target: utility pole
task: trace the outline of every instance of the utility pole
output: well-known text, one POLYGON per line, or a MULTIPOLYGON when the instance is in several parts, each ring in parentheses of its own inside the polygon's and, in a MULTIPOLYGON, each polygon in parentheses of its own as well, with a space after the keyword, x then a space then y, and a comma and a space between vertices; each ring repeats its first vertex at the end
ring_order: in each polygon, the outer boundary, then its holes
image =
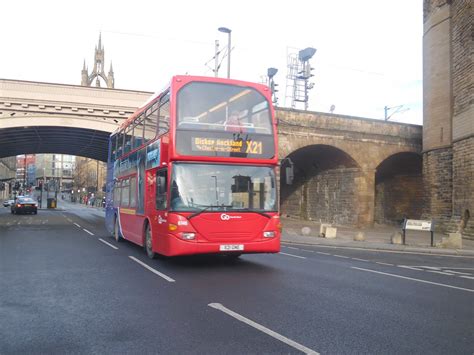
POLYGON ((384 120, 387 121, 395 114, 404 112, 409 110, 409 108, 403 108, 404 105, 400 105, 391 107, 385 106, 384 109, 384 120), (394 110, 394 112, 389 115, 390 114, 388 114, 390 110, 394 110))
POLYGON ((218 77, 219 63, 218 56, 219 58, 219 41, 217 40, 215 40, 215 62, 214 71, 215 77, 218 77))

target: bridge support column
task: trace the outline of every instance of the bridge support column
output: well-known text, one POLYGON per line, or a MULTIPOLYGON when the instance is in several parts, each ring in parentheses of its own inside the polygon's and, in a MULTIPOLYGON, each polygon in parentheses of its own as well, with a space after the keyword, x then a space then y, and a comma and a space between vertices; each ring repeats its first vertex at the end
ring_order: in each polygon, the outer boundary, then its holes
POLYGON ((355 178, 356 194, 356 200, 358 215, 357 223, 357 227, 368 227, 373 225, 374 221, 375 199, 375 169, 362 169, 359 176, 355 178))

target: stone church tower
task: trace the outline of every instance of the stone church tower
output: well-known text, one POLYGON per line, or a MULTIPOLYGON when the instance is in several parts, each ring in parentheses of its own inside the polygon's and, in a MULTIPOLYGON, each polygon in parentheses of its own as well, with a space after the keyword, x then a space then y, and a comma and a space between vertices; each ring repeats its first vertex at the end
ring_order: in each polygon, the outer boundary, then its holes
POLYGON ((106 77, 105 71, 104 48, 101 43, 101 35, 99 35, 99 41, 98 46, 95 47, 94 66, 92 72, 89 74, 84 60, 81 83, 82 86, 92 86, 95 78, 95 86, 100 87, 100 79, 102 78, 106 84, 108 88, 114 88, 114 75, 112 66, 111 62, 110 69, 106 77))
POLYGON ((471 0, 424 0, 423 74, 423 171, 426 201, 426 215, 435 219, 442 231, 461 231, 465 237, 474 239, 474 94, 474 72, 473 59, 474 47, 473 6, 471 0))

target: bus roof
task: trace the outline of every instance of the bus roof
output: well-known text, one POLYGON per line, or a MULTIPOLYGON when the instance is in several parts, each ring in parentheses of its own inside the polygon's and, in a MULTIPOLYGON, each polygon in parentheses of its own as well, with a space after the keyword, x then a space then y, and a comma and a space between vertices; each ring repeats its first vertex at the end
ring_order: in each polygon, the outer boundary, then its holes
POLYGON ((149 104, 153 102, 159 98, 162 94, 168 90, 173 82, 183 82, 187 83, 196 81, 197 82, 208 82, 223 83, 232 84, 240 86, 249 86, 257 88, 261 90, 269 90, 268 86, 263 84, 232 79, 215 77, 198 76, 186 75, 176 75, 171 78, 169 83, 160 91, 153 94, 129 117, 113 132, 112 131, 111 136, 115 135, 124 128, 131 124, 135 118, 143 112, 149 104))

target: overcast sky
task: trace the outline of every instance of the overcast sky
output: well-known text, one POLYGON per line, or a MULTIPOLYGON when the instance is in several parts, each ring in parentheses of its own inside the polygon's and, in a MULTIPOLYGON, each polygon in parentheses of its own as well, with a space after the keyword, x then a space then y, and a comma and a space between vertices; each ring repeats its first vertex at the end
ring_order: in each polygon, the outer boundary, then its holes
MULTIPOLYGON (((157 91, 175 74, 212 75, 213 62, 205 65, 214 55, 215 39, 219 41, 222 50, 227 46, 227 35, 216 30, 223 25, 232 30, 231 78, 260 82, 270 66, 280 69, 275 78, 279 86, 279 106, 285 106, 287 52, 314 46, 318 50, 310 62, 314 68, 314 88, 310 94, 309 110, 329 112, 331 105, 335 105, 335 113, 372 118, 384 118, 384 106, 393 107, 400 105, 410 110, 395 114, 390 120, 418 124, 422 124, 422 0, 300 0, 282 1, 250 0, 228 1, 221 0, 127 1, 93 1, 12 0, 2 2, 1 33, 0 78, 72 84, 80 84, 83 61, 92 69, 94 51, 100 32, 105 50, 106 73, 112 60, 117 88, 134 90, 157 91)), ((226 59, 218 74, 226 76, 226 59)))

